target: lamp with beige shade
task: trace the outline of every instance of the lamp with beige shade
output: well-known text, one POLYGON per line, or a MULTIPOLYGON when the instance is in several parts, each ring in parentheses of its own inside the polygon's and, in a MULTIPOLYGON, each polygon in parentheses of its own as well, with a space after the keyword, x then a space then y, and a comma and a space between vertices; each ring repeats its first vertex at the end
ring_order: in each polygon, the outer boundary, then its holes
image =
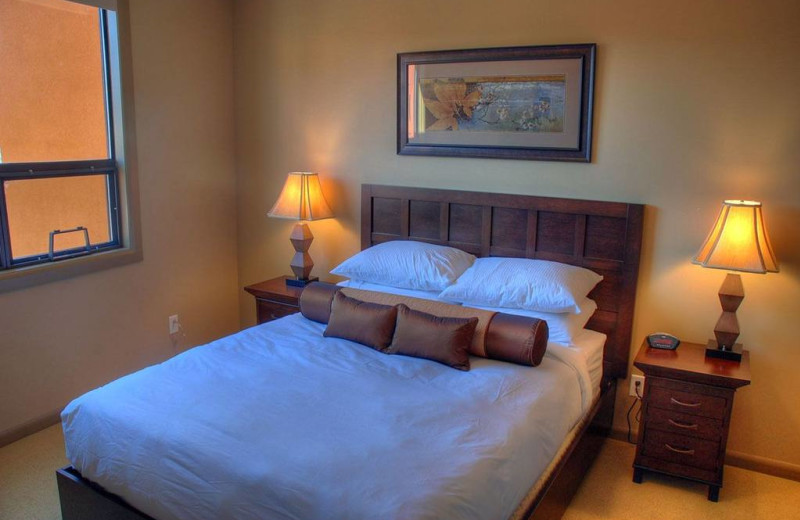
POLYGON ((286 285, 302 287, 319 278, 309 276, 314 265, 308 250, 314 238, 306 221, 319 220, 333 217, 333 213, 323 195, 318 174, 307 172, 291 172, 288 176, 278 199, 268 214, 269 217, 281 218, 300 221, 293 228, 290 240, 296 250, 290 265, 295 278, 286 278, 286 285))
MULTIPOLYGON (((760 202, 740 200, 726 200, 709 235, 692 261, 704 267, 763 274, 770 272, 778 272, 778 265, 769 240, 762 213, 762 206, 760 202)), ((719 297, 723 311, 714 329, 716 341, 710 339, 706 351, 706 356, 737 361, 741 360, 742 345, 736 342, 740 332, 736 312, 745 296, 740 274, 728 273, 719 291, 719 297)))

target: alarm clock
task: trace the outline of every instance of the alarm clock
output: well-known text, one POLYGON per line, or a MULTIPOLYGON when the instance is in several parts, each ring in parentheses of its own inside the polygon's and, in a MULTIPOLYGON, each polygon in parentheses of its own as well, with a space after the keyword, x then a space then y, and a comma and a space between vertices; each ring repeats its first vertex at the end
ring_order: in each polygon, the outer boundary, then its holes
POLYGON ((647 336, 648 345, 652 348, 666 350, 674 350, 680 345, 680 340, 676 337, 670 334, 661 332, 657 332, 647 336))

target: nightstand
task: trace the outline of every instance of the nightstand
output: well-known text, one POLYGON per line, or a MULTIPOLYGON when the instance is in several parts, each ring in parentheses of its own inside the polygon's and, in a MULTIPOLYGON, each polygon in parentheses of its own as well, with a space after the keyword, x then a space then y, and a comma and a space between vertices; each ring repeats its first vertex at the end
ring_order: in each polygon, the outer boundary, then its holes
POLYGON ((705 357, 705 345, 683 342, 675 351, 650 349, 645 339, 633 364, 645 374, 645 385, 642 400, 642 415, 634 466, 633 481, 641 484, 644 470, 653 471, 694 480, 709 485, 708 500, 717 502, 723 481, 723 468, 734 395, 737 388, 750 384, 749 351, 744 351, 741 363, 705 357))
POLYGON ((299 299, 304 287, 287 286, 286 279, 290 276, 282 276, 244 287, 244 290, 253 295, 256 299, 257 323, 260 324, 299 312, 299 299))

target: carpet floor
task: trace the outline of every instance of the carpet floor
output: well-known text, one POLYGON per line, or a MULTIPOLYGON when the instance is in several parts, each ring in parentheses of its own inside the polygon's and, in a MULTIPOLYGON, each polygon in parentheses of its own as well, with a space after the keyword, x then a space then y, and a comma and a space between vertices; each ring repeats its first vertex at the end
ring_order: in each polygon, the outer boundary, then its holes
MULTIPOLYGON (((725 482, 718 504, 706 501, 706 486, 669 477, 646 473, 642 484, 638 485, 631 482, 634 447, 627 443, 608 439, 562 520, 693 520, 714 519, 737 520, 772 519, 800 519, 800 483, 728 466, 725 470, 725 482)), ((60 426, 56 425, 0 449, 0 520, 61 520, 54 471, 66 463, 60 426)))

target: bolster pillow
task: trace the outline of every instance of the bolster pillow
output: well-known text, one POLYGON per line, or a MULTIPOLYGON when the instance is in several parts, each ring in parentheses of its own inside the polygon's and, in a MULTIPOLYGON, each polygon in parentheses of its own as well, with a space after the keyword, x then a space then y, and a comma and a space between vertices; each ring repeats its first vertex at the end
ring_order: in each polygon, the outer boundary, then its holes
POLYGON ((348 296, 362 301, 388 305, 404 304, 414 310, 442 317, 463 318, 479 318, 470 348, 472 355, 530 366, 538 366, 546 350, 549 333, 546 321, 535 318, 488 311, 436 301, 343 287, 327 283, 315 282, 306 287, 300 297, 300 310, 304 317, 322 323, 329 323, 333 296, 340 291, 348 296))
POLYGON ((300 296, 299 303, 301 314, 306 318, 321 323, 327 324, 330 318, 331 308, 334 296, 342 287, 337 285, 320 282, 313 282, 305 287, 300 296))

